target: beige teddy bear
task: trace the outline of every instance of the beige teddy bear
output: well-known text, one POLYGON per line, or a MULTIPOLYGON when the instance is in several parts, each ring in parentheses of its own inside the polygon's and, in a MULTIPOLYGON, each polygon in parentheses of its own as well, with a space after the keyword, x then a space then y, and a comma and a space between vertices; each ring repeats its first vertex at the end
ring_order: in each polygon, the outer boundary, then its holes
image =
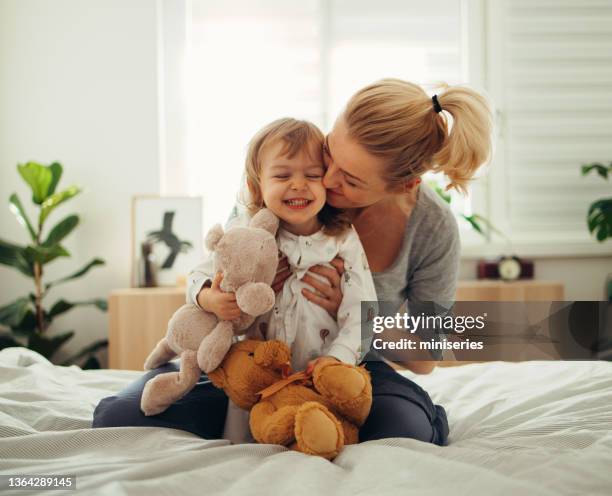
POLYGON ((141 400, 141 409, 146 416, 159 414, 191 390, 199 380, 202 371, 207 373, 217 368, 232 345, 234 336, 245 334, 257 316, 264 314, 273 307, 276 297, 270 285, 275 277, 278 261, 278 252, 275 236, 279 223, 278 219, 269 209, 262 209, 252 218, 248 227, 232 227, 225 233, 220 225, 213 227, 206 237, 206 246, 214 254, 214 270, 223 272, 223 278, 220 286, 223 291, 235 293, 237 304, 243 313, 238 319, 231 321, 220 321, 213 313, 207 312, 192 304, 183 305, 170 319, 166 336, 160 340, 145 362, 145 370, 159 367, 178 355, 181 359, 180 371, 160 374, 149 380, 145 386, 141 400))

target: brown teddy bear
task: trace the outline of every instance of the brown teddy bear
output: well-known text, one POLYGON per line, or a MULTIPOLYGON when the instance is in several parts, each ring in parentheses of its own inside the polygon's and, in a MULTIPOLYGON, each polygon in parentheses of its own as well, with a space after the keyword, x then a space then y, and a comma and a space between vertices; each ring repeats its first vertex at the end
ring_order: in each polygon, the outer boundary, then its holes
POLYGON ((160 340, 145 362, 145 370, 156 368, 180 354, 181 360, 180 371, 160 374, 151 379, 145 386, 141 400, 141 410, 147 416, 161 413, 192 389, 200 378, 201 371, 209 372, 219 365, 232 344, 234 336, 245 334, 257 316, 264 314, 274 306, 275 297, 271 284, 275 276, 278 260, 278 251, 275 236, 279 223, 278 219, 269 209, 262 209, 252 218, 248 227, 232 227, 225 234, 220 224, 213 227, 206 237, 206 247, 214 253, 214 270, 223 272, 223 277, 220 286, 223 291, 235 293, 237 304, 242 311, 241 317, 233 321, 221 321, 213 314, 191 304, 182 306, 170 319, 166 336, 160 340))
POLYGON ((352 366, 330 358, 315 365, 311 376, 303 372, 284 378, 283 373, 290 361, 290 350, 284 342, 245 340, 233 345, 218 368, 208 374, 215 387, 222 388, 233 402, 239 407, 250 411, 249 423, 252 435, 259 443, 280 444, 307 454, 322 456, 331 460, 340 452, 344 445, 358 443, 358 428, 364 423, 369 413, 372 401, 372 391, 369 373, 364 367, 352 366))

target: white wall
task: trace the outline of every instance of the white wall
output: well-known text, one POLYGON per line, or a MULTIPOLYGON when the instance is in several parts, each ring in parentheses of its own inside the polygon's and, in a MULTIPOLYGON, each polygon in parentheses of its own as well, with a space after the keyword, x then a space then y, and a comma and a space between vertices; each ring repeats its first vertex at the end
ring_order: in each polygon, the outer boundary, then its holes
MULTIPOLYGON (((93 270, 84 278, 56 288, 50 296, 50 303, 60 296, 69 300, 105 297, 112 288, 129 286, 130 277, 130 216, 131 196, 137 193, 157 193, 159 182, 157 58, 157 2, 152 0, 0 0, 0 206, 0 237, 25 243, 26 235, 7 208, 9 195, 16 190, 24 203, 29 204, 28 190, 16 173, 16 163, 31 160, 47 163, 58 159, 64 166, 63 187, 75 183, 84 187, 86 192, 57 210, 50 218, 56 222, 73 211, 81 215, 81 224, 66 243, 73 258, 53 262, 48 269, 50 279, 73 272, 97 256, 104 258, 108 265, 93 270)), ((96 309, 86 308, 73 310, 57 321, 57 331, 75 329, 78 333, 63 349, 61 356, 77 351, 91 340, 107 336, 107 316, 96 309)), ((28 279, 0 265, 0 305, 31 289, 28 279)))
MULTIPOLYGON (((66 244, 74 257, 55 262, 47 269, 50 279, 72 272, 97 256, 105 258, 108 265, 91 272, 84 278, 59 287, 50 295, 52 300, 61 297, 71 300, 105 297, 112 288, 128 287, 130 278, 130 201, 133 194, 159 192, 158 86, 157 57, 157 1, 151 0, 0 0, 0 206, 0 238, 25 242, 25 234, 6 207, 9 195, 16 190, 26 204, 30 198, 15 169, 16 163, 32 160, 48 163, 58 159, 65 167, 64 186, 75 183, 87 188, 84 193, 57 211, 52 218, 56 221, 73 212, 81 214, 82 223, 66 244)), ((612 271, 612 256, 585 258, 536 258, 537 277, 565 282, 567 299, 602 299, 605 275, 612 271)), ((94 309, 78 309, 57 320, 56 330, 75 329, 77 334, 59 357, 76 351, 89 342, 107 336, 107 316, 94 309)), ((30 290, 29 280, 0 265, 0 305, 30 290)), ((461 264, 461 278, 475 278, 475 261, 466 258, 461 264)))

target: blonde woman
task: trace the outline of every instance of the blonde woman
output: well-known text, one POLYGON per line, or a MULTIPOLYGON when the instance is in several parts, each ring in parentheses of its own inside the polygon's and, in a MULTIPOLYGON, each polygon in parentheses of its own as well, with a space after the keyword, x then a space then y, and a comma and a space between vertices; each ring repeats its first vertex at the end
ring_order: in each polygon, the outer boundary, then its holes
MULTIPOLYGON (((476 92, 463 87, 449 87, 431 99, 419 85, 389 78, 367 86, 351 98, 326 139, 324 147, 326 170, 323 183, 327 190, 327 203, 334 207, 345 209, 363 245, 373 277, 378 298, 396 308, 405 303, 409 308, 422 302, 449 302, 454 300, 460 252, 460 244, 456 221, 448 206, 421 182, 421 176, 428 171, 442 172, 448 178, 450 187, 463 191, 479 166, 488 160, 491 149, 491 115, 486 100, 476 92)), ((371 413, 360 433, 360 441, 394 437, 406 437, 442 445, 448 443, 448 425, 444 408, 433 404, 428 394, 412 381, 400 375, 384 361, 370 352, 365 363, 372 377, 374 399, 371 413)), ((94 413, 94 426, 156 425, 187 430, 207 438, 221 438, 227 409, 227 399, 205 379, 177 404, 158 416, 144 418, 139 409, 139 395, 145 382, 153 375, 167 370, 154 370, 113 397, 103 399, 94 413)), ((322 266, 312 267, 309 271, 326 279, 327 283, 307 274, 301 279, 314 290, 303 289, 303 295, 335 317, 342 299, 341 282, 344 261, 337 259, 331 263, 337 270, 322 266)), ((210 274, 195 271, 189 277, 188 300, 198 304, 211 302, 210 274)), ((431 360, 410 361, 386 355, 416 373, 429 373, 437 364, 431 360)), ((282 259, 274 286, 278 292, 291 274, 287 261, 282 259)), ((217 312, 233 312, 231 296, 215 294, 217 312)))

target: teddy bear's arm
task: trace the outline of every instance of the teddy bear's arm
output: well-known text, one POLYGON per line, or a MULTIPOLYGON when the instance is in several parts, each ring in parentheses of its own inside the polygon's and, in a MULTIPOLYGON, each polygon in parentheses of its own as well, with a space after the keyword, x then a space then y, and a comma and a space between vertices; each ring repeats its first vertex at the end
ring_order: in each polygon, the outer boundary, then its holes
POLYGON ((284 406, 278 409, 269 401, 264 401, 255 405, 250 412, 250 426, 253 436, 259 443, 287 445, 295 439, 295 418, 298 408, 297 406, 284 406))

